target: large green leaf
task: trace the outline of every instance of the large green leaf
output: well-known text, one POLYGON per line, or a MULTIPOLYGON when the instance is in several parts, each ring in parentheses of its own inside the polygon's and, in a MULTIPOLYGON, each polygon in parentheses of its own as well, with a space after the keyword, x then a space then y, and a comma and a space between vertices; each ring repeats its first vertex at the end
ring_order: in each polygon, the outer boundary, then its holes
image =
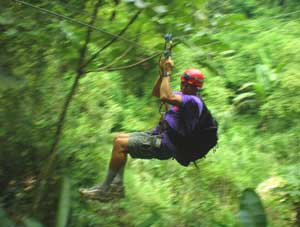
POLYGON ((236 104, 240 103, 242 101, 247 99, 251 99, 251 100, 255 99, 256 94, 253 92, 247 92, 240 94, 236 96, 233 100, 233 103, 236 104))
POLYGON ((160 217, 160 215, 158 213, 154 212, 150 215, 150 216, 137 226, 140 227, 149 227, 153 225, 160 217))
POLYGON ((240 199, 240 211, 238 216, 242 226, 247 227, 266 227, 267 225, 267 220, 263 205, 260 199, 260 198, 253 189, 245 189, 242 194, 241 198, 240 199))
POLYGON ((63 181, 62 186, 59 203, 58 211, 57 216, 56 227, 63 227, 67 225, 67 222, 69 214, 71 201, 71 185, 70 180, 68 177, 64 177, 63 181))

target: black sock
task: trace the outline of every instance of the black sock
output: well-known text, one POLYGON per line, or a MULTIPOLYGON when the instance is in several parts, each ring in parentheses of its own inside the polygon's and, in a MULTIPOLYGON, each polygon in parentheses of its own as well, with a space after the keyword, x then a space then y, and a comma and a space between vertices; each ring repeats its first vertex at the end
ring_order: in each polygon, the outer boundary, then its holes
POLYGON ((120 169, 113 180, 112 183, 120 185, 123 185, 124 171, 125 167, 124 169, 125 166, 121 167, 120 169))
POLYGON ((103 190, 107 191, 109 189, 110 185, 117 174, 117 171, 110 169, 109 168, 106 176, 106 177, 101 186, 103 190))

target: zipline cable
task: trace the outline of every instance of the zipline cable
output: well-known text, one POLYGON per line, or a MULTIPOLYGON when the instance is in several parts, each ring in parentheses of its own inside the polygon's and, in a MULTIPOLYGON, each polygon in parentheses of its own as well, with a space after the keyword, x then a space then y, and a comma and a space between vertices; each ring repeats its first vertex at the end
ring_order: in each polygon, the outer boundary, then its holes
MULTIPOLYGON (((69 13, 73 14, 74 12, 79 14, 77 15, 80 15, 91 16, 89 11, 83 10, 79 10, 79 9, 72 6, 69 5, 71 4, 64 3, 60 1, 59 3, 54 3, 60 6, 65 10, 70 10, 71 8, 71 12, 69 13)), ((132 40, 141 35, 145 34, 149 35, 149 31, 153 31, 157 29, 153 28, 152 29, 148 29, 145 31, 141 32, 129 37, 127 35, 127 39, 132 40)))
MULTIPOLYGON (((64 19, 76 24, 87 27, 92 28, 92 29, 100 32, 118 39, 120 39, 129 43, 145 48, 145 47, 133 41, 122 36, 119 36, 105 30, 98 27, 92 26, 84 22, 76 20, 72 18, 52 11, 41 7, 36 6, 27 2, 19 0, 14 0, 14 1, 24 5, 35 9, 54 16, 64 19)), ((283 14, 280 14, 273 17, 265 18, 267 19, 278 18, 294 14, 300 13, 300 10, 296 10, 298 11, 295 11, 283 14)), ((188 34, 190 35, 185 35, 179 36, 172 38, 175 40, 182 38, 190 37, 191 36, 195 34, 188 34)), ((257 30, 259 31, 255 31, 255 33, 261 31, 265 31, 263 30, 257 30)), ((206 44, 203 46, 210 46, 210 44, 206 44)), ((213 42, 212 45, 216 43, 214 42, 213 42)))
MULTIPOLYGON (((113 37, 116 39, 119 39, 132 44, 136 46, 140 46, 144 49, 149 49, 129 39, 119 35, 116 35, 98 27, 93 26, 81 21, 76 20, 70 17, 63 15, 57 13, 47 9, 33 5, 27 2, 19 0, 13 0, 18 3, 35 9, 48 14, 64 19, 73 23, 79 25, 91 28, 92 29, 113 37)), ((104 67, 98 69, 101 71, 105 69, 114 71, 120 69, 120 70, 132 67, 133 66, 139 64, 134 64, 127 66, 123 66, 112 68, 108 68, 104 67)), ((283 14, 277 15, 276 16, 267 18, 267 19, 278 18, 298 13, 300 13, 300 10, 296 10, 298 11, 295 11, 283 14)), ((202 45, 200 46, 202 47, 206 47, 214 45, 218 43, 222 43, 222 41, 218 41, 218 40, 213 42, 202 45)), ((195 34, 189 34, 175 37, 172 39, 176 40, 189 37, 195 34)), ((158 51, 146 59, 145 61, 143 60, 140 61, 141 63, 151 59, 155 56, 158 55, 158 51)), ((252 32, 252 34, 254 33, 265 32, 267 31, 265 30, 259 30, 252 32)), ((268 31, 273 30, 276 28, 274 28, 267 30, 268 31)))
MULTIPOLYGON (((122 36, 113 34, 97 27, 90 25, 80 21, 78 21, 67 16, 59 14, 55 12, 39 7, 23 1, 19 0, 13 0, 16 2, 35 9, 42 12, 52 15, 56 16, 57 17, 62 18, 73 23, 78 24, 82 26, 88 27, 94 30, 104 33, 113 37, 116 39, 121 39, 136 46, 140 46, 145 49, 147 49, 143 46, 138 44, 137 43, 125 38, 122 36)), ((136 63, 127 66, 123 66, 112 68, 114 69, 104 67, 100 68, 100 71, 103 71, 104 68, 108 71, 120 70, 130 68, 140 64, 149 60, 162 53, 155 51, 157 52, 151 55, 151 56, 140 61, 136 63)), ((89 59, 88 64, 90 61, 89 59)), ((86 62, 85 65, 87 65, 86 62)))
MULTIPOLYGON (((74 13, 74 11, 76 12, 80 14, 91 15, 89 13, 89 12, 81 10, 78 9, 80 8, 76 8, 72 6, 69 6, 71 5, 63 2, 60 2, 59 5, 60 5, 66 9, 70 9, 71 8, 74 13)), ((275 16, 267 17, 264 19, 274 19, 283 17, 295 14, 300 13, 300 10, 296 10, 291 12, 279 14, 275 16)), ((156 29, 154 28, 151 29, 140 33, 128 38, 127 36, 127 39, 131 40, 138 36, 142 34, 149 33, 149 31, 154 30, 156 29)), ((191 34, 187 35, 177 36, 172 39, 177 40, 184 37, 189 37, 194 34, 191 34)), ((219 8, 221 7, 217 7, 217 9, 219 8)))
MULTIPOLYGON (((123 66, 112 67, 110 68, 105 67, 101 67, 95 70, 90 70, 85 72, 88 73, 102 71, 111 71, 122 70, 130 68, 145 62, 157 56, 162 53, 157 52, 159 53, 155 53, 151 56, 135 63, 129 65, 123 66)), ((250 34, 254 34, 267 32, 281 28, 283 26, 277 26, 277 27, 266 30, 257 30, 253 32, 250 32, 250 34)), ((222 43, 222 41, 218 40, 216 40, 209 43, 205 44, 204 44, 200 46, 201 48, 205 47, 209 47, 215 45, 219 43, 222 43)), ((184 38, 189 37, 195 34, 190 34, 186 35, 178 36, 172 39, 176 40, 178 39, 180 40, 184 38)), ((189 48, 193 49, 193 50, 197 51, 197 49, 191 45, 187 43, 189 48)), ((176 43, 176 44, 172 46, 176 47, 175 46, 180 43, 176 43)), ((239 56, 234 56, 236 57, 231 57, 231 59, 237 57, 239 56)), ((296 21, 300 20, 300 19, 295 19, 296 21)), ((284 24, 286 23, 282 23, 280 24, 284 24)))
POLYGON ((42 12, 58 17, 66 20, 79 25, 91 28, 92 29, 113 37, 127 42, 136 45, 134 46, 139 46, 144 48, 146 47, 142 46, 135 42, 121 36, 116 35, 105 30, 88 24, 84 22, 76 20, 67 16, 59 14, 55 12, 30 4, 30 3, 19 0, 13 0, 16 2, 21 4, 35 9, 42 12))

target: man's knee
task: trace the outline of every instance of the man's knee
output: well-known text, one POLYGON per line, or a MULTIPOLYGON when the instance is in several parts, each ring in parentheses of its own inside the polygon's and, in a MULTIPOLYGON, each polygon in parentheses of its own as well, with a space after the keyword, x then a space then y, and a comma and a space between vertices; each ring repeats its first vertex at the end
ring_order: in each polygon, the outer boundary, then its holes
POLYGON ((114 140, 114 144, 116 140, 119 140, 123 138, 128 138, 129 136, 129 135, 125 133, 122 133, 118 134, 115 136, 113 142, 114 140))
POLYGON ((128 141, 128 135, 126 134, 121 134, 117 135, 114 139, 114 144, 113 142, 114 149, 116 149, 122 151, 127 151, 128 141))

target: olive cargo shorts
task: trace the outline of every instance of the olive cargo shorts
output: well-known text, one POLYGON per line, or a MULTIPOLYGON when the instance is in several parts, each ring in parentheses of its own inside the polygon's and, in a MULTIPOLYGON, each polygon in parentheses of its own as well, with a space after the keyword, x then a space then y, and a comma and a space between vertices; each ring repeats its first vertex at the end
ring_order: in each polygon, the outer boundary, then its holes
POLYGON ((150 131, 147 131, 143 132, 139 132, 129 133, 128 148, 128 152, 132 158, 147 159, 153 159, 153 158, 157 159, 164 160, 168 159, 172 157, 172 155, 162 144, 160 135, 153 135, 150 131))

